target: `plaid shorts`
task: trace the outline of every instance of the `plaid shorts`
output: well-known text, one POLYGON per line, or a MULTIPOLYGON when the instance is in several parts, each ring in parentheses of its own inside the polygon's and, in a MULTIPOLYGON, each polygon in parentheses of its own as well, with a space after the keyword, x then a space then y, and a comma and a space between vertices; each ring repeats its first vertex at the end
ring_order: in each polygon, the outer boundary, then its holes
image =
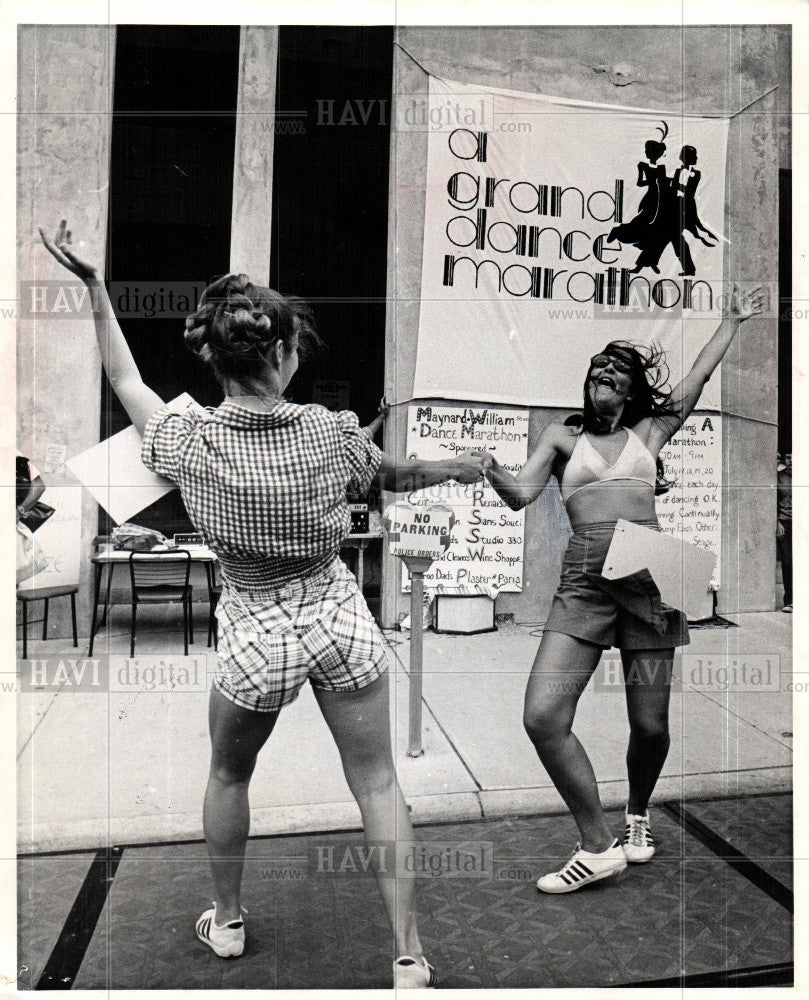
POLYGON ((219 663, 213 686, 232 702, 258 712, 276 711, 295 700, 307 677, 314 687, 337 691, 356 691, 368 685, 388 669, 385 643, 353 576, 337 556, 326 568, 270 592, 261 594, 224 588, 216 613, 219 624, 219 663))

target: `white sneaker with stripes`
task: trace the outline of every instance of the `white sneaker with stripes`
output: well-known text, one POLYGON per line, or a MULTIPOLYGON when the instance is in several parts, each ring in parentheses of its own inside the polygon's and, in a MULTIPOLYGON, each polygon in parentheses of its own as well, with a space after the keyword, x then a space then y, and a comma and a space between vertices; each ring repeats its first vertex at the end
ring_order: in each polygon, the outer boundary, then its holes
POLYGON ((648 811, 642 815, 626 813, 626 827, 623 847, 628 861, 634 863, 644 863, 650 861, 655 852, 654 841, 650 829, 649 816, 648 811))
POLYGON ((243 953, 245 942, 244 920, 240 919, 231 921, 222 926, 218 926, 215 921, 216 907, 215 902, 213 907, 203 912, 196 924, 196 932, 199 939, 212 948, 217 955, 224 958, 239 956, 243 953))
POLYGON ((593 853, 582 850, 580 844, 577 844, 576 851, 570 861, 559 871, 544 876, 538 880, 537 887, 540 891, 548 893, 565 893, 574 891, 586 885, 621 872, 628 866, 623 847, 616 839, 610 847, 603 852, 593 853))
POLYGON ((429 964, 423 956, 419 962, 409 956, 402 956, 394 962, 394 989, 433 988, 437 985, 437 977, 434 969, 429 964))

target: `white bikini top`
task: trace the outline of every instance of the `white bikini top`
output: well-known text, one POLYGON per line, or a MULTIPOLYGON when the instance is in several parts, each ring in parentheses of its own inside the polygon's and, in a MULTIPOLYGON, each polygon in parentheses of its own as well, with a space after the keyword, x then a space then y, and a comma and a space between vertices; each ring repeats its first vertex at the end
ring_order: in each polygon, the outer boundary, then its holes
POLYGON ((654 488, 657 477, 656 460, 634 431, 627 427, 627 439, 623 449, 615 463, 611 464, 607 463, 590 441, 586 433, 582 432, 574 448, 563 474, 560 486, 563 500, 566 504, 575 492, 593 484, 614 480, 638 480, 654 488))

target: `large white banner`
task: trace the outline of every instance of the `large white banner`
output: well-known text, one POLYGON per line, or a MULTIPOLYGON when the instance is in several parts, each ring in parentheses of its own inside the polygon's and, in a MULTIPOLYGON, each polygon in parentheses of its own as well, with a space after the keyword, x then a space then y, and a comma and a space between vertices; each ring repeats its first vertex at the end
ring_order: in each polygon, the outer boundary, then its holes
MULTIPOLYGON (((426 201, 419 329, 414 398, 433 397, 552 407, 580 406, 589 358, 612 340, 659 343, 666 351, 672 379, 677 382, 720 321, 724 256, 725 166, 728 120, 574 102, 537 95, 430 80, 426 201)), ((720 408, 719 376, 708 384, 700 404, 707 409, 720 408)))
MULTIPOLYGON (((482 480, 465 486, 453 483, 411 493, 406 500, 414 506, 423 507, 439 503, 450 508, 458 520, 448 549, 424 575, 424 587, 433 593, 452 594, 486 593, 493 597, 502 591, 517 592, 522 591, 524 548, 524 511, 514 511, 501 501, 489 483, 482 480)), ((528 440, 528 414, 526 410, 507 410, 485 407, 408 406, 407 455, 429 460, 447 459, 471 447, 492 453, 504 467, 516 474, 526 461, 528 440)), ((403 589, 409 590, 409 578, 405 572, 403 589)))

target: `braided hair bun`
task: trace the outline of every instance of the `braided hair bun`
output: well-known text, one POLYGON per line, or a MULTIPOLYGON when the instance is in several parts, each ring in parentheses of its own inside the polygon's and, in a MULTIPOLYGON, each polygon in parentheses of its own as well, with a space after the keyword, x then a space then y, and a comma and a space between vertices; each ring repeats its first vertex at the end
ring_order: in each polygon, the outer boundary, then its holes
POLYGON ((201 296, 197 310, 186 318, 185 345, 214 369, 220 380, 230 377, 257 374, 262 368, 268 350, 279 340, 288 348, 296 333, 296 309, 291 302, 274 290, 252 284, 246 274, 229 274, 212 283, 201 296))

